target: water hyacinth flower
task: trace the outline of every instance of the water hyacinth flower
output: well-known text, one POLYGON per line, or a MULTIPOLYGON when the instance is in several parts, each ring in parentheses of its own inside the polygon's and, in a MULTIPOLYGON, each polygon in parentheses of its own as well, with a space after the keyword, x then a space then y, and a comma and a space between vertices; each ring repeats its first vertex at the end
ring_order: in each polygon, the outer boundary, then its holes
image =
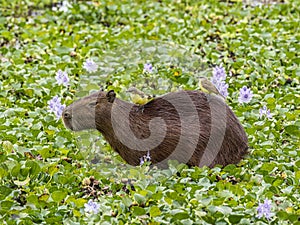
POLYGON ((226 74, 225 69, 221 66, 217 66, 213 68, 213 76, 216 80, 221 81, 226 79, 226 74))
POLYGON ((72 7, 70 3, 68 1, 64 1, 63 0, 62 5, 59 9, 59 11, 67 12, 70 10, 68 9, 72 7))
POLYGON ((226 98, 228 95, 228 85, 225 81, 226 77, 225 69, 221 66, 216 66, 218 67, 213 68, 213 75, 211 79, 211 81, 217 89, 221 95, 222 95, 226 98))
POLYGON ((54 113, 57 119, 58 120, 59 120, 65 107, 65 105, 62 105, 59 97, 57 96, 53 97, 48 103, 49 109, 49 111, 54 113))
POLYGON ((240 90, 240 94, 238 100, 241 103, 249 103, 251 100, 253 96, 253 94, 250 88, 248 88, 245 86, 243 86, 240 90))
POLYGON ((227 85, 225 81, 222 81, 218 83, 218 86, 216 86, 220 94, 224 96, 226 98, 228 95, 228 83, 227 85))
POLYGON ((140 160, 140 165, 143 165, 145 163, 144 158, 145 157, 141 157, 140 160))
POLYGON ((260 218, 264 217, 269 220, 271 216, 271 201, 267 199, 265 199, 264 203, 259 203, 259 205, 257 209, 257 213, 258 213, 257 217, 260 218))
POLYGON ((148 63, 147 63, 143 65, 145 66, 144 67, 143 71, 148 73, 152 73, 153 72, 153 68, 152 64, 148 63))
POLYGON ((149 152, 148 150, 147 155, 142 156, 140 159, 140 165, 142 165, 146 162, 150 162, 151 161, 150 150, 149 152))
POLYGON ((98 65, 91 59, 87 59, 85 63, 84 61, 83 68, 89 72, 89 73, 96 72, 98 69, 98 65))
POLYGON ((148 151, 146 156, 145 157, 146 161, 151 161, 150 151, 148 151))
POLYGON ((213 76, 212 78, 211 76, 211 80, 212 84, 214 84, 215 87, 217 87, 219 82, 222 80, 218 80, 218 78, 213 76))
POLYGON ((58 70, 57 74, 56 72, 56 77, 55 77, 58 84, 61 85, 61 84, 67 87, 69 84, 69 78, 67 72, 60 70, 58 70))
POLYGON ((52 10, 55 11, 67 12, 70 10, 68 9, 72 7, 72 5, 68 2, 70 1, 64 1, 60 4, 57 4, 57 6, 52 7, 52 10))
POLYGON ((90 199, 87 204, 86 202, 84 205, 85 208, 84 209, 85 212, 90 213, 96 214, 99 213, 100 205, 99 203, 93 202, 94 201, 90 199))
POLYGON ((263 106, 263 107, 259 109, 259 115, 260 113, 259 118, 261 118, 265 115, 269 120, 270 118, 271 120, 272 116, 270 112, 270 108, 269 110, 266 106, 263 106))

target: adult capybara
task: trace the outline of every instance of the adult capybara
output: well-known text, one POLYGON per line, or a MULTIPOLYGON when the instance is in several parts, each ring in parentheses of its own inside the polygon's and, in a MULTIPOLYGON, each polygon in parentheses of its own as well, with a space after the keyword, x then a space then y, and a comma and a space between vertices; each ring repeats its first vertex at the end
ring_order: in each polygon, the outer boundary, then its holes
POLYGON ((144 105, 137 105, 118 99, 114 91, 107 92, 99 91, 76 101, 67 107, 63 113, 63 120, 66 127, 72 130, 76 131, 88 129, 96 129, 102 133, 104 137, 115 151, 128 163, 132 165, 140 165, 140 158, 149 153, 151 158, 151 163, 165 168, 169 159, 175 160, 193 166, 208 166, 212 167, 217 164, 224 165, 239 162, 247 152, 248 144, 246 133, 235 115, 222 98, 218 96, 207 94, 197 91, 181 91, 170 93, 154 99, 144 105))

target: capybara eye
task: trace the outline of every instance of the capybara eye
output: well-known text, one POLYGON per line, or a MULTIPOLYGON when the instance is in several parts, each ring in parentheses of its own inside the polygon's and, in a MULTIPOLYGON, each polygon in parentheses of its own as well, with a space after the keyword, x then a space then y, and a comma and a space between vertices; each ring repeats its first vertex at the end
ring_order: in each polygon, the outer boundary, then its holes
POLYGON ((65 119, 71 119, 71 113, 67 112, 63 112, 65 113, 63 115, 65 119))

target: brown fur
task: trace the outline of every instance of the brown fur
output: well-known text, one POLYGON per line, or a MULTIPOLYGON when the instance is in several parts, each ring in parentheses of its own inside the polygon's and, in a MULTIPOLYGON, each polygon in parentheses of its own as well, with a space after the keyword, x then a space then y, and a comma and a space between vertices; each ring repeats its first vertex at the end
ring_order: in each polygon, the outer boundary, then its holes
MULTIPOLYGON (((138 139, 145 140, 151 136, 149 125, 151 119, 158 118, 162 118, 166 125, 166 135, 162 137, 163 141, 157 146, 150 150, 151 162, 155 164, 162 162, 170 156, 178 144, 182 134, 182 130, 186 129, 190 132, 191 138, 184 141, 184 146, 176 156, 174 159, 192 166, 201 166, 206 165, 212 167, 218 164, 225 166, 225 165, 239 162, 247 152, 248 144, 246 133, 231 109, 227 106, 223 100, 217 96, 205 94, 198 91, 182 91, 171 93, 161 97, 156 98, 143 106, 139 106, 116 98, 114 92, 111 91, 107 93, 100 91, 77 101, 66 108, 63 114, 63 119, 66 127, 72 130, 96 129, 100 131, 111 146, 125 161, 131 165, 139 165, 141 156, 148 154, 144 149, 133 150, 119 140, 118 136, 112 125, 113 121, 111 115, 113 104, 117 104, 121 109, 121 113, 117 120, 122 120, 126 119, 127 115, 122 113, 122 109, 131 108, 129 116, 129 125, 131 130, 138 139), (200 130, 196 127, 197 122, 188 120, 194 118, 192 107, 184 102, 180 103, 188 122, 186 125, 182 124, 178 110, 166 98, 176 101, 181 98, 184 94, 189 96, 198 114, 200 130), (224 138, 219 149, 214 145, 217 141, 222 139, 221 125, 217 124, 212 124, 211 114, 217 115, 217 121, 226 123, 224 138), (206 156, 209 160, 200 163, 204 151, 208 151, 206 156), (186 159, 188 151, 193 151, 191 157, 186 159), (213 142, 208 146, 208 141, 212 137, 213 142), (199 134, 199 138, 196 139, 192 137, 199 134), (215 156, 212 151, 218 151, 215 156), (224 113, 221 109, 225 109, 224 113)), ((117 130, 121 133, 125 135, 128 130, 117 130)))

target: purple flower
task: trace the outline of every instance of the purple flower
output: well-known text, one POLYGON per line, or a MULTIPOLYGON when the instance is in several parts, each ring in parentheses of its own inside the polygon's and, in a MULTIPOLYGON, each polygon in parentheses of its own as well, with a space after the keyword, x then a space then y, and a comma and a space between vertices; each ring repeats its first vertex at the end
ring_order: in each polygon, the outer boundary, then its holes
POLYGON ((266 115, 269 120, 270 118, 271 120, 272 116, 270 112, 270 109, 268 109, 266 115))
POLYGON ((213 78, 217 80, 217 81, 221 81, 226 79, 226 75, 225 70, 222 66, 217 66, 213 68, 213 78))
POLYGON ((140 165, 143 165, 145 163, 144 158, 145 157, 141 157, 140 160, 140 165))
POLYGON ((151 161, 150 151, 148 151, 146 156, 145 157, 146 161, 151 161))
POLYGON ((272 116, 270 112, 270 111, 271 110, 266 108, 268 107, 264 106, 263 107, 259 109, 259 114, 260 112, 259 118, 262 118, 264 114, 265 115, 266 115, 267 118, 270 119, 272 118, 272 116))
POLYGON ((56 80, 59 85, 63 84, 63 85, 67 87, 69 84, 69 80, 67 72, 61 70, 57 70, 59 71, 56 74, 56 80))
POLYGON ((85 208, 84 209, 85 212, 90 213, 96 214, 99 213, 100 205, 92 200, 90 199, 87 204, 86 202, 84 205, 85 208))
POLYGON ((71 5, 68 1, 64 1, 63 0, 62 5, 59 10, 59 11, 68 12, 70 7, 71 7, 71 5))
POLYGON ((86 69, 89 73, 96 72, 98 69, 98 65, 91 59, 87 59, 85 63, 84 61, 83 68, 86 69))
POLYGON ((249 103, 251 100, 253 96, 253 94, 250 88, 248 88, 245 86, 243 86, 240 90, 240 94, 238 100, 241 103, 249 103))
POLYGON ((142 165, 146 162, 150 162, 151 161, 150 150, 149 152, 148 150, 147 155, 142 156, 140 159, 140 165, 142 165))
POLYGON ((225 81, 226 77, 225 69, 221 66, 215 66, 217 67, 213 68, 213 75, 211 79, 211 81, 217 89, 221 95, 222 95, 226 98, 228 95, 228 85, 225 81))
POLYGON ((152 64, 148 63, 147 63, 143 65, 145 66, 144 67, 143 71, 145 72, 152 73, 153 72, 153 68, 152 64))
POLYGON ((228 83, 227 85, 225 81, 222 81, 218 83, 216 87, 221 95, 222 95, 226 98, 228 95, 228 83))
POLYGON ((52 10, 55 11, 60 11, 67 12, 70 10, 68 9, 72 7, 72 6, 68 1, 64 1, 60 4, 57 4, 57 6, 52 7, 52 10))
POLYGON ((57 119, 58 120, 59 120, 65 107, 65 105, 62 105, 60 101, 60 98, 57 96, 53 97, 48 103, 49 109, 49 111, 54 113, 57 119))
POLYGON ((56 96, 52 98, 49 102, 49 104, 50 112, 54 112, 54 108, 55 108, 57 103, 61 101, 60 100, 58 96, 56 96))
POLYGON ((271 216, 271 201, 267 199, 265 199, 264 203, 259 203, 259 205, 257 209, 257 213, 258 213, 257 217, 260 218, 262 218, 264 216, 269 220, 271 216))
POLYGON ((215 76, 211 77, 211 81, 214 85, 215 86, 217 87, 219 82, 222 80, 218 80, 217 77, 213 77, 215 76))

